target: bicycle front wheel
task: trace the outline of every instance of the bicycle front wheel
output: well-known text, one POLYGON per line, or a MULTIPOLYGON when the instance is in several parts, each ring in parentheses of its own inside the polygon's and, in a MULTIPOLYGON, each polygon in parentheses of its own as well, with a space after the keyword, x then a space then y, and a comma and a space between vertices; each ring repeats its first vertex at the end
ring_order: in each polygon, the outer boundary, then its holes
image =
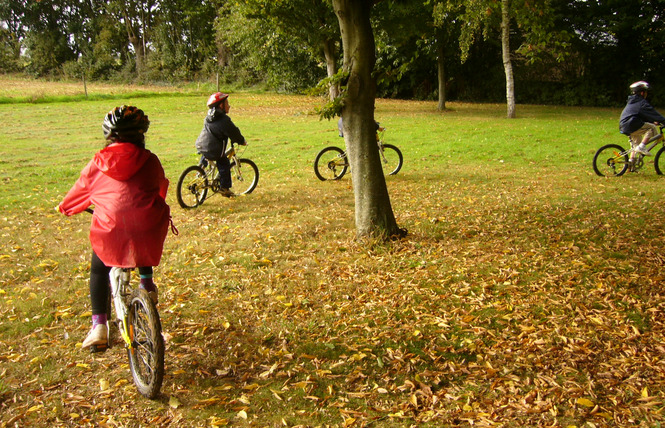
POLYGON ((230 189, 235 195, 248 194, 252 192, 257 186, 259 178, 259 170, 255 163, 248 159, 242 158, 237 160, 238 164, 236 167, 236 162, 231 162, 232 180, 232 188, 230 189))
POLYGON ((596 174, 600 176, 621 176, 628 170, 629 164, 629 159, 628 155, 621 146, 614 144, 610 144, 601 147, 594 156, 593 161, 593 168, 596 174))
POLYGON ((398 173, 402 167, 403 163, 403 156, 400 150, 395 146, 387 144, 384 144, 382 150, 380 150, 380 154, 383 171, 385 175, 394 175, 398 173))
POLYGON ((180 206, 185 209, 194 208, 202 204, 206 198, 208 190, 208 180, 204 169, 196 165, 187 168, 181 175, 178 182, 176 191, 177 195, 177 199, 180 206))
POLYGON ((157 310, 148 293, 142 289, 137 289, 132 292, 128 313, 129 336, 131 340, 131 348, 128 348, 128 353, 131 371, 136 387, 140 393, 150 399, 154 398, 159 394, 164 374, 164 342, 161 331, 161 323, 157 310))
POLYGON ((349 166, 347 157, 344 151, 337 147, 332 146, 322 149, 317 155, 314 162, 314 172, 318 179, 322 181, 331 180, 338 180, 342 178, 347 171, 349 166))

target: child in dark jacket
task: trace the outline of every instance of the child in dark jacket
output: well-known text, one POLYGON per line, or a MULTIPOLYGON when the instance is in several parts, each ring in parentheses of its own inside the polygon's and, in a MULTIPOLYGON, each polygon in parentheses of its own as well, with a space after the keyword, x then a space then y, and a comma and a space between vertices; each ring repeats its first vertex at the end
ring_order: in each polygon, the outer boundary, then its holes
POLYGON ((623 111, 620 118, 620 132, 630 136, 631 144, 637 152, 648 157, 652 155, 647 149, 646 145, 651 138, 659 133, 658 124, 665 122, 665 117, 660 114, 647 100, 648 92, 650 89, 650 84, 642 80, 634 83, 630 86, 631 94, 623 111))
POLYGON ((234 195, 231 190, 232 181, 229 158, 225 156, 226 148, 229 139, 234 143, 242 145, 246 145, 245 139, 238 128, 232 121, 228 115, 230 108, 228 94, 218 92, 211 95, 208 100, 207 105, 209 109, 201 132, 195 143, 197 150, 202 156, 201 163, 206 159, 216 161, 218 170, 221 190, 220 194, 229 197, 234 195))

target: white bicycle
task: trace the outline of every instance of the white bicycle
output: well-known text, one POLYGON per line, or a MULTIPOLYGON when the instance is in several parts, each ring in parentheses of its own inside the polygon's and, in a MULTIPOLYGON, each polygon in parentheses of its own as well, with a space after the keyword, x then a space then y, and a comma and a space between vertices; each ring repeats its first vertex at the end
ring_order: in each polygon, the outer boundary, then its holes
MULTIPOLYGON (((159 394, 162 384, 165 370, 164 365, 165 347, 162 334, 160 317, 154 303, 146 290, 139 287, 133 288, 131 284, 131 273, 132 269, 113 267, 109 273, 110 285, 110 297, 107 312, 108 320, 112 320, 111 313, 111 300, 115 310, 115 325, 125 345, 127 351, 131 373, 135 384, 140 393, 150 399, 154 398, 159 394)), ((91 352, 102 352, 111 347, 111 322, 108 322, 108 342, 106 346, 91 346, 91 352)))

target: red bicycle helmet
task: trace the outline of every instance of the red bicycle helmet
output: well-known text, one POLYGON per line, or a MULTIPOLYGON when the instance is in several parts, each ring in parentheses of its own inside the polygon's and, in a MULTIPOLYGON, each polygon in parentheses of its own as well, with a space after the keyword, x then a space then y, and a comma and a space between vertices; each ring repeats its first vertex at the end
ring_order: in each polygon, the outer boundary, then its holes
POLYGON ((223 101, 229 97, 229 95, 221 92, 216 92, 210 96, 207 102, 207 106, 210 108, 214 107, 218 105, 223 101))
POLYGON ((127 131, 135 131, 143 134, 147 132, 150 124, 148 117, 142 110, 136 107, 123 105, 112 110, 105 116, 102 127, 106 139, 127 131))

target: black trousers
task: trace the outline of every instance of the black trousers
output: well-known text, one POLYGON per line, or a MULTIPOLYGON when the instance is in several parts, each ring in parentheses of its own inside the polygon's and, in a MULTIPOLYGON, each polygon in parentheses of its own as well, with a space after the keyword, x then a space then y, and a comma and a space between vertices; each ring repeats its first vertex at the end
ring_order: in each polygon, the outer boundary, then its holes
MULTIPOLYGON (((91 260, 90 279, 90 292, 92 315, 106 314, 109 301, 109 275, 111 268, 105 265, 93 251, 91 260)), ((139 275, 152 275, 153 271, 153 267, 139 267, 139 275)))

